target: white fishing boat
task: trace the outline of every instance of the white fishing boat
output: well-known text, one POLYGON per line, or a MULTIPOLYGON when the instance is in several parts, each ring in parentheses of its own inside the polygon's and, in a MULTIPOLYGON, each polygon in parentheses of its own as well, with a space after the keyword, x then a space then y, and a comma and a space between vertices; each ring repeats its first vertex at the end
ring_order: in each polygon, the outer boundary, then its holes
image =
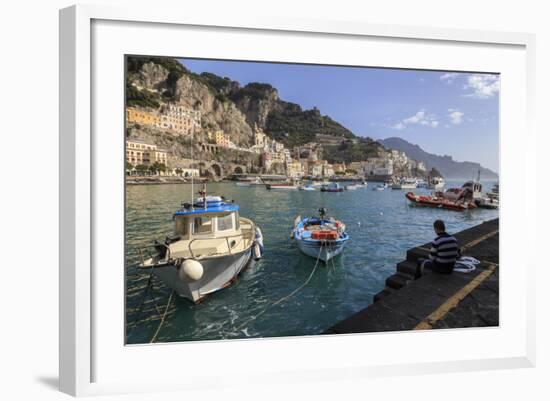
POLYGON ((429 189, 440 190, 444 188, 445 184, 445 182, 443 178, 441 177, 430 177, 428 181, 428 187, 429 189))
POLYGON ((363 185, 357 184, 351 184, 344 186, 345 191, 346 190, 355 190, 363 187, 363 185))
POLYGON ((417 187, 418 188, 428 188, 429 185, 428 182, 422 179, 420 180, 418 180, 417 187))
POLYGON ((316 189, 311 185, 300 185, 298 188, 299 190, 304 191, 316 191, 316 189))
POLYGON ((140 250, 141 261, 140 268, 149 269, 166 285, 174 290, 180 296, 197 303, 207 295, 229 286, 253 259, 259 259, 263 252, 263 239, 260 229, 249 219, 239 216, 239 205, 218 196, 206 196, 205 189, 200 192, 201 196, 193 204, 186 203, 174 213, 175 229, 174 236, 168 238, 163 242, 154 242, 154 255, 145 260, 144 251, 140 250))
POLYGON ((257 186, 264 186, 265 184, 261 179, 260 177, 257 177, 253 180, 240 181, 236 183, 236 186, 244 187, 257 186))
POLYGON ((299 186, 293 183, 274 183, 272 184, 265 184, 267 190, 297 190, 299 186))
POLYGON ((326 180, 322 181, 315 181, 310 184, 314 187, 321 187, 326 186, 331 184, 331 182, 326 180))
POLYGON ((344 190, 343 186, 342 188, 338 183, 330 183, 327 185, 325 185, 321 187, 320 191, 323 192, 343 192, 344 190))
POLYGON ((376 191, 381 191, 385 190, 388 186, 387 183, 382 183, 384 184, 379 184, 373 187, 372 189, 376 191))
POLYGON ((344 250, 345 243, 349 240, 349 236, 345 230, 345 225, 340 221, 333 218, 326 218, 326 208, 321 208, 319 211, 320 217, 301 218, 299 215, 295 220, 292 232, 292 236, 301 252, 316 259, 326 262, 338 255, 344 250))
POLYGON ((394 183, 393 183, 391 188, 396 190, 407 189, 413 189, 417 188, 417 180, 413 178, 404 178, 394 183))

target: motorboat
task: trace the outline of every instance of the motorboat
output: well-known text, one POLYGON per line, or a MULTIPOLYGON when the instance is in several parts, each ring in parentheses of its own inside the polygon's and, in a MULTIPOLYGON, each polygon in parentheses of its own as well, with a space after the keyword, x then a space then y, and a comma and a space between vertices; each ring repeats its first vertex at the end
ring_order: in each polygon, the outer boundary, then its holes
POLYGON ((205 186, 203 191, 199 192, 201 196, 192 203, 184 203, 173 215, 175 225, 174 236, 166 238, 164 242, 154 241, 152 257, 148 249, 140 249, 140 268, 149 269, 166 285, 171 288, 180 296, 186 298, 195 303, 199 302, 206 296, 229 286, 244 269, 254 260, 260 259, 263 252, 263 239, 261 231, 251 220, 239 215, 239 205, 220 196, 207 196, 205 186))
POLYGON ((422 179, 420 180, 418 180, 417 184, 417 188, 428 188, 429 186, 428 182, 422 179))
POLYGON ((319 211, 319 217, 302 218, 299 216, 295 219, 294 226, 291 234, 301 252, 309 256, 322 261, 326 263, 337 255, 341 254, 347 241, 349 240, 349 236, 346 232, 344 223, 331 217, 331 218, 326 217, 326 209, 322 207, 319 211))
POLYGON ((298 188, 299 190, 304 191, 316 191, 316 189, 311 185, 300 185, 298 188))
POLYGON ((257 177, 253 180, 240 181, 236 183, 236 186, 244 187, 257 186, 264 186, 265 184, 261 179, 260 177, 257 177))
POLYGON ((297 190, 299 186, 294 183, 291 183, 285 182, 283 183, 279 183, 265 184, 267 190, 297 190))
POLYGON ((324 180, 322 181, 313 181, 311 185, 314 187, 320 187, 332 184, 329 182, 331 181, 324 180))
POLYGON ((355 190, 364 187, 363 185, 357 184, 350 184, 350 185, 343 186, 345 190, 355 190))
POLYGON ((472 200, 458 200, 454 201, 435 195, 416 195, 412 192, 408 192, 405 196, 410 202, 410 206, 418 206, 434 208, 438 208, 457 211, 463 211, 476 208, 477 207, 476 203, 472 200))
POLYGON ((372 189, 377 191, 381 191, 385 190, 388 186, 387 183, 382 183, 384 184, 379 184, 372 188, 372 189))
POLYGON ((416 179, 408 178, 404 178, 392 184, 391 188, 396 190, 407 189, 413 189, 417 188, 417 181, 416 179))
POLYGON ((438 191, 434 193, 439 197, 454 201, 462 197, 467 193, 470 193, 474 200, 483 197, 482 189, 482 185, 480 182, 471 180, 466 182, 459 188, 454 187, 450 188, 445 191, 438 191))
POLYGON ((481 196, 483 197, 479 197, 474 200, 476 204, 479 208, 490 209, 498 209, 499 207, 499 199, 488 196, 481 196))
POLYGON ((435 177, 430 177, 428 181, 428 187, 429 189, 440 190, 444 188, 445 184, 445 182, 443 178, 441 177, 437 177, 433 176, 435 177))
POLYGON ((337 183, 330 183, 330 184, 322 186, 321 188, 321 192, 342 192, 345 190, 337 183))

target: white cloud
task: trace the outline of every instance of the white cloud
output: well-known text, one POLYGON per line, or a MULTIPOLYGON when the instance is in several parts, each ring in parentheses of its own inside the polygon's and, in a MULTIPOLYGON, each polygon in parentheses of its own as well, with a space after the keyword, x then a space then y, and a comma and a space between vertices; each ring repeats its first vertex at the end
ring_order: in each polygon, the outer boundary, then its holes
POLYGON ((446 82, 444 83, 451 84, 455 80, 458 75, 458 73, 445 73, 439 77, 441 81, 446 82))
POLYGON ((402 123, 402 122, 398 122, 400 123, 397 123, 391 126, 391 128, 398 130, 403 130, 405 128, 405 124, 402 123))
POLYGON ((499 92, 500 86, 499 76, 492 74, 472 74, 467 77, 467 82, 464 86, 464 90, 468 90, 472 91, 463 96, 478 98, 481 99, 486 99, 492 97, 498 92, 499 92))
POLYGON ((405 118, 397 123, 389 126, 392 128, 397 130, 401 130, 405 129, 407 125, 412 125, 419 124, 417 125, 427 126, 435 128, 439 125, 439 121, 438 121, 436 116, 432 114, 427 114, 425 110, 421 109, 416 113, 412 116, 405 118))
POLYGON ((406 124, 413 124, 418 123, 422 121, 425 115, 425 111, 423 110, 419 111, 415 114, 415 115, 405 119, 402 121, 406 124))
POLYGON ((450 122, 455 125, 460 125, 463 121, 463 119, 464 113, 458 110, 459 109, 449 108, 448 111, 448 117, 450 118, 450 122))

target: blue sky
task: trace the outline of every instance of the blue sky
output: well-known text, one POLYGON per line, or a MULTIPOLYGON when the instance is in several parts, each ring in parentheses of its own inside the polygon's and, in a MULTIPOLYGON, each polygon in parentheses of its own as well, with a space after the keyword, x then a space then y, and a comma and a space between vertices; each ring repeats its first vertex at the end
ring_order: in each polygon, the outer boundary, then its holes
POLYGON ((498 173, 499 155, 499 75, 466 73, 350 67, 206 60, 179 59, 181 63, 194 72, 200 73, 205 71, 237 81, 244 85, 250 82, 261 82, 268 83, 277 88, 281 99, 300 104, 303 109, 319 108, 322 114, 328 115, 359 136, 368 136, 378 139, 396 136, 418 145, 430 153, 450 155, 456 160, 478 162, 498 173))

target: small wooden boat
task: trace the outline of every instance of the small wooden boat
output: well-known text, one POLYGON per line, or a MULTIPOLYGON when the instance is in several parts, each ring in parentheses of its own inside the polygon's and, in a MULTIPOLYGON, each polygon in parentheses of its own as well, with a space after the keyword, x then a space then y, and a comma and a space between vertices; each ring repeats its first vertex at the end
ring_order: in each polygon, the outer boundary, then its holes
POLYGON ((297 245, 301 252, 316 259, 319 259, 326 263, 334 257, 342 253, 346 242, 349 240, 349 236, 345 231, 345 224, 342 222, 333 218, 326 218, 326 208, 321 208, 319 211, 320 216, 307 218, 302 219, 299 215, 296 219, 292 233, 292 238, 296 240, 297 245))
POLYGON ((475 208, 477 207, 473 201, 467 202, 462 202, 454 201, 440 197, 436 196, 424 195, 416 195, 412 192, 408 192, 405 196, 410 201, 412 206, 419 206, 435 208, 440 208, 450 210, 459 211, 463 211, 475 208))

